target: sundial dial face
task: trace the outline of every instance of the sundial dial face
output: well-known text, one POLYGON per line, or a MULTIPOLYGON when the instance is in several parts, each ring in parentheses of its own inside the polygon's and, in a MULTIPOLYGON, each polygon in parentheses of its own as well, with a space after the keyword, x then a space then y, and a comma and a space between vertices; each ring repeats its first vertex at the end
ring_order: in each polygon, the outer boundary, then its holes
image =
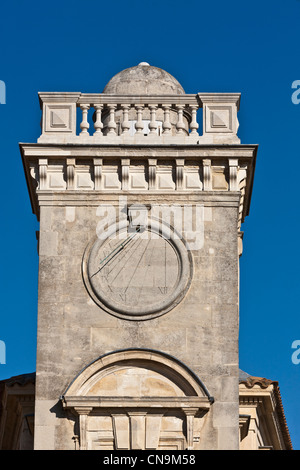
POLYGON ((96 241, 90 250, 87 261, 87 274, 89 289, 95 299, 103 308, 111 313, 131 319, 142 319, 151 318, 165 313, 178 304, 183 297, 189 285, 191 270, 191 259, 182 240, 176 238, 172 232, 167 234, 153 226, 141 227, 136 227, 129 230, 127 226, 105 239, 96 241))

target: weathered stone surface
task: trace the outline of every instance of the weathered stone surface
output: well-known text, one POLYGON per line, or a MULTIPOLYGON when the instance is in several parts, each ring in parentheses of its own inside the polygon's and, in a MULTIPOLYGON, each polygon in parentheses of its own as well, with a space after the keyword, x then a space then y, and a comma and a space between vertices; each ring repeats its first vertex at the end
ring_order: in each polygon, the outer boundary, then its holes
POLYGON ((72 449, 76 445, 83 449, 141 448, 236 449, 239 441, 238 362, 238 306, 239 302, 238 251, 239 229, 249 210, 256 146, 241 145, 237 135, 239 94, 209 94, 186 95, 180 84, 167 73, 149 65, 141 64, 114 77, 100 95, 73 93, 39 94, 43 107, 42 134, 36 145, 22 144, 21 148, 33 209, 40 221, 38 327, 36 396, 36 449, 72 449), (98 242, 103 233, 112 229, 112 222, 144 228, 144 232, 159 235, 155 241, 136 238, 137 244, 121 248, 112 234, 106 244, 98 242), (91 102, 94 109, 95 134, 89 136, 87 115, 91 102), (199 106, 203 107, 203 137, 197 134, 196 112, 199 106), (81 134, 76 135, 76 105, 82 108, 81 134), (97 279, 96 268, 102 260, 104 264, 97 279), (153 233, 149 223, 161 226, 153 233), (135 212, 131 205, 138 205, 140 212, 135 212), (146 216, 148 223, 140 222, 146 216))
MULTIPOLYGON (((212 221, 205 222, 204 233, 208 233, 201 249, 192 251, 193 267, 192 282, 182 302, 167 314, 151 320, 134 322, 118 318, 106 312, 90 298, 83 281, 82 260, 87 245, 94 237, 95 223, 95 209, 78 208, 66 217, 66 211, 54 206, 51 212, 51 222, 46 228, 59 233, 58 254, 48 256, 40 255, 39 330, 38 367, 42 372, 38 378, 37 395, 41 401, 58 397, 64 389, 76 374, 96 358, 116 350, 131 348, 143 348, 162 351, 176 357, 197 373, 214 397, 215 401, 224 405, 220 410, 226 410, 226 403, 230 402, 230 411, 236 392, 236 376, 238 368, 238 350, 237 337, 238 303, 237 250, 231 246, 236 244, 236 209, 212 208, 212 221), (227 230, 220 230, 218 215, 227 230), (85 220, 85 224, 81 221, 80 216, 85 220)), ((219 434, 229 420, 215 417, 219 434)), ((203 448, 210 445, 202 433, 201 442, 203 448)), ((213 414, 218 414, 218 408, 214 406, 213 414)), ((208 437, 215 433, 207 430, 208 437)))
POLYGON ((138 65, 124 70, 113 76, 105 87, 103 92, 107 94, 124 94, 145 95, 174 94, 184 94, 185 92, 180 84, 172 75, 160 68, 152 66, 145 62, 143 62, 138 65))

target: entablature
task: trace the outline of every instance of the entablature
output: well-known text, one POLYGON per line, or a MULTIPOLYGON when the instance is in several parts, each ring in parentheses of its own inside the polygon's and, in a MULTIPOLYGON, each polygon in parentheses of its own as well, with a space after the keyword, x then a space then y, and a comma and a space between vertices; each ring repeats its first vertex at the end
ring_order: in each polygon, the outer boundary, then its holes
POLYGON ((20 144, 23 161, 34 213, 39 217, 40 200, 55 200, 58 196, 67 200, 79 200, 83 198, 91 201, 102 194, 135 195, 140 194, 147 198, 162 196, 184 201, 200 195, 206 195, 222 197, 235 193, 239 196, 238 230, 249 211, 257 149, 257 145, 198 145, 190 146, 182 145, 168 146, 158 145, 154 146, 106 145, 20 144))

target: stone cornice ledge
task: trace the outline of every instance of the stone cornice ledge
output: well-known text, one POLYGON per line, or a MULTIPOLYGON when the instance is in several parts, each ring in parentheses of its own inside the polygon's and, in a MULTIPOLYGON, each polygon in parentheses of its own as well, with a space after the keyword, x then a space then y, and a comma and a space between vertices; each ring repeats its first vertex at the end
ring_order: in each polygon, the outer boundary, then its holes
POLYGON ((130 157, 134 159, 136 155, 141 156, 141 154, 145 157, 159 157, 161 155, 165 158, 176 158, 200 157, 207 158, 224 158, 224 157, 256 159, 258 144, 196 144, 187 146, 183 144, 170 145, 154 144, 150 147, 147 145, 111 144, 107 143, 103 144, 95 144, 91 143, 81 144, 64 144, 38 143, 34 144, 30 143, 19 143, 20 149, 23 158, 32 157, 40 158, 77 157, 83 158, 90 157, 130 157))
POLYGON ((52 201, 94 201, 98 204, 102 194, 106 197, 112 194, 124 195, 141 194, 144 198, 159 197, 177 198, 182 201, 203 199, 203 194, 210 194, 222 201, 226 200, 228 194, 240 193, 239 229, 249 211, 258 145, 222 145, 166 146, 160 145, 149 147, 145 146, 87 145, 50 145, 21 143, 20 148, 29 192, 34 213, 39 216, 39 206, 44 199, 48 204, 52 201), (143 161, 145 168, 139 170, 134 164, 143 161), (108 185, 105 178, 109 178, 108 185), (132 177, 137 183, 133 182, 132 177))
POLYGON ((103 202, 104 195, 106 203, 119 204, 119 196, 126 196, 131 203, 136 202, 138 194, 142 196, 145 203, 156 204, 161 198, 165 203, 169 202, 174 204, 174 199, 179 202, 182 201, 183 204, 192 203, 205 204, 209 206, 215 205, 222 206, 239 207, 240 195, 238 191, 234 192, 224 191, 201 191, 197 192, 177 191, 151 191, 147 190, 143 191, 129 191, 120 193, 115 191, 87 191, 81 192, 77 190, 60 191, 38 190, 36 192, 40 206, 45 205, 61 205, 83 206, 88 205, 97 206, 103 202))
POLYGON ((97 408, 151 408, 158 409, 156 408, 172 409, 176 408, 183 409, 194 408, 200 410, 207 410, 210 408, 211 404, 208 397, 198 397, 194 396, 180 397, 114 397, 89 396, 62 396, 61 399, 64 408, 70 408, 77 409, 89 407, 90 409, 97 408))

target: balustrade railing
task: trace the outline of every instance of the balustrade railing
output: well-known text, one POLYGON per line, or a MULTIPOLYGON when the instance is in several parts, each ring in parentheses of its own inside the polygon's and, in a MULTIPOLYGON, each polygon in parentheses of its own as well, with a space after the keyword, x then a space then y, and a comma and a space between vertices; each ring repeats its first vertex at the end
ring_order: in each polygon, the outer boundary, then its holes
POLYGON ((42 134, 38 142, 58 142, 69 143, 84 141, 99 143, 106 141, 146 143, 153 143, 155 139, 159 143, 167 143, 175 141, 189 143, 240 143, 237 134, 238 125, 237 116, 240 94, 213 94, 205 93, 178 95, 147 96, 70 93, 39 93, 40 102, 43 114, 42 119, 42 134), (198 110, 202 110, 202 118, 203 134, 199 136, 200 120, 198 110))

